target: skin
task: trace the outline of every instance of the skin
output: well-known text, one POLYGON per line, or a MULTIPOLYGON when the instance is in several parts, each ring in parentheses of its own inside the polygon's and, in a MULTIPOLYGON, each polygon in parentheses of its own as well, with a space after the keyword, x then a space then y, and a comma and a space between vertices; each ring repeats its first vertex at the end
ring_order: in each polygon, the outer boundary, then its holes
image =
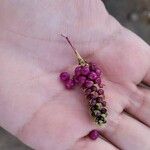
POLYGON ((100 0, 42 0, 44 1, 36 0, 32 1, 28 0, 24 1, 16 0, 1 0, 0 3, 0 82, 0 125, 32 148, 38 150, 89 150, 93 149, 96 150, 100 149, 111 150, 121 149, 128 150, 150 150, 150 144, 149 140, 150 134, 150 90, 147 86, 142 87, 138 84, 143 82, 150 86, 150 46, 137 36, 123 27, 111 16, 107 12, 103 4, 100 0), (94 61, 103 70, 103 80, 106 98, 108 106, 108 122, 105 128, 100 128, 93 123, 91 118, 88 113, 88 109, 87 102, 79 88, 69 91, 64 88, 59 79, 60 72, 65 71, 73 72, 74 68, 77 64, 75 56, 69 45, 60 35, 62 33, 69 37, 73 44, 81 55, 88 61, 94 61), (93 129, 100 129, 102 138, 92 141, 85 136, 93 129))

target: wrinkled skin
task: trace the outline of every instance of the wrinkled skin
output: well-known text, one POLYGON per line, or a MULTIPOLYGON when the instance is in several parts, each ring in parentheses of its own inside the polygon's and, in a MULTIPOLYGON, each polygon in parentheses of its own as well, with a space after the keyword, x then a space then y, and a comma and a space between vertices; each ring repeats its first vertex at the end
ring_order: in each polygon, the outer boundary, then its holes
POLYGON ((128 150, 150 150, 150 144, 149 139, 150 135, 150 92, 149 88, 136 86, 142 81, 149 85, 150 83, 150 47, 137 36, 121 26, 117 21, 108 14, 102 2, 99 0, 41 0, 1 0, 0 3, 0 89, 0 125, 32 148, 39 150, 96 150, 100 149, 111 150, 121 149, 128 150), (103 81, 105 85, 105 92, 108 105, 108 111, 109 113, 108 122, 105 128, 101 129, 101 135, 108 140, 102 138, 93 142, 86 137, 90 130, 100 128, 92 122, 88 112, 87 102, 79 88, 71 91, 67 91, 60 82, 58 77, 60 72, 67 71, 71 73, 77 64, 75 56, 73 52, 65 40, 59 35, 62 33, 69 36, 73 44, 87 61, 93 61, 97 63, 103 71, 103 81))

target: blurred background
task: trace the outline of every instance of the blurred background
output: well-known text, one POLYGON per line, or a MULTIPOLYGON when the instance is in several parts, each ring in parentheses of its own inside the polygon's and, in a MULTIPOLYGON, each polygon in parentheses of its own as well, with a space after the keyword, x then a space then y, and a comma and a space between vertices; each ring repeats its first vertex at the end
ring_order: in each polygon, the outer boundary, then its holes
MULTIPOLYGON (((142 38, 149 44, 150 44, 150 0, 103 0, 107 9, 111 15, 112 15, 123 25, 131 30, 137 34, 142 38)), ((27 147, 11 135, 4 130, 2 129, 0 129, 0 150, 31 150, 31 149, 27 147)))
POLYGON ((110 14, 114 16, 122 25, 128 28, 137 34, 149 44, 150 44, 150 0, 103 0, 103 3, 104 1, 106 7, 110 14))

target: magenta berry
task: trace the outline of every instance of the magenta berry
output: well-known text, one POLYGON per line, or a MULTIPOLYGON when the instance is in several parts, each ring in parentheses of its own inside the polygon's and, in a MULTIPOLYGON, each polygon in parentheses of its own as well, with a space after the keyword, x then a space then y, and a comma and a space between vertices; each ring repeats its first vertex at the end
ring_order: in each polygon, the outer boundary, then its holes
POLYGON ((98 92, 99 95, 103 95, 104 94, 104 90, 103 89, 99 89, 98 92))
POLYGON ((65 81, 65 85, 66 89, 70 89, 74 88, 75 84, 74 80, 72 79, 68 80, 66 83, 65 81))
POLYGON ((92 92, 91 88, 89 88, 85 90, 85 94, 88 95, 92 93, 92 92))
POLYGON ((73 78, 74 81, 77 85, 79 82, 78 76, 74 75, 73 78))
POLYGON ((100 136, 99 131, 96 130, 92 130, 89 134, 89 138, 93 140, 95 140, 100 136))
POLYGON ((68 81, 70 78, 70 74, 67 72, 62 72, 60 75, 60 79, 63 81, 68 81))
POLYGON ((86 80, 84 86, 87 88, 89 88, 93 86, 94 84, 94 82, 90 80, 86 80))
POLYGON ((91 71, 95 71, 97 67, 96 68, 96 64, 92 63, 89 63, 89 67, 91 71))
POLYGON ((88 75, 90 73, 89 66, 83 66, 81 70, 81 74, 84 75, 88 75))
POLYGON ((97 74, 96 73, 92 71, 91 73, 90 71, 90 74, 88 76, 89 79, 93 80, 93 81, 97 79, 97 74))
POLYGON ((79 75, 78 80, 81 85, 85 83, 86 79, 86 77, 84 76, 80 76, 79 75))
POLYGON ((99 78, 101 74, 101 70, 98 68, 96 68, 95 73, 96 73, 99 78))
POLYGON ((99 76, 95 81, 96 84, 100 85, 101 83, 101 78, 99 76))
POLYGON ((92 106, 93 106, 97 104, 97 103, 96 99, 91 99, 89 102, 91 107, 92 106))
POLYGON ((77 76, 81 75, 82 66, 81 68, 81 66, 77 66, 75 69, 75 75, 77 76))
POLYGON ((94 90, 96 92, 97 91, 97 87, 96 86, 92 86, 91 89, 92 93, 94 90))

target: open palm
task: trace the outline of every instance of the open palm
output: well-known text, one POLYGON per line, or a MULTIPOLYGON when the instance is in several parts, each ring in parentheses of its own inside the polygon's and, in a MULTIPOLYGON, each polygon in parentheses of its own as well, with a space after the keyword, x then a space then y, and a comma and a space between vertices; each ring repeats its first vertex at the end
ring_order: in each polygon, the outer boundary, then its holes
POLYGON ((31 147, 38 150, 92 150, 103 149, 107 150, 120 149, 130 150, 134 149, 141 150, 150 150, 150 143, 148 139, 150 135, 150 89, 136 85, 142 82, 150 85, 150 47, 135 35, 124 28, 114 19, 107 13, 101 1, 97 0, 69 0, 53 0, 49 1, 45 0, 41 1, 37 0, 32 1, 28 0, 24 1, 14 0, 2 0, 0 3, 0 28, 1 32, 0 39, 0 66, 1 70, 0 77, 0 118, 1 126, 16 136, 31 147), (59 73, 65 70, 71 72, 77 63, 73 53, 67 43, 60 35, 62 33, 69 36, 72 42, 82 56, 88 61, 93 61, 97 63, 103 71, 103 81, 105 85, 105 93, 109 111, 108 122, 105 128, 101 130, 101 135, 106 138, 99 139, 95 142, 89 140, 86 136, 92 129, 99 129, 92 121, 88 112, 87 102, 79 89, 67 91, 59 81, 59 73))

